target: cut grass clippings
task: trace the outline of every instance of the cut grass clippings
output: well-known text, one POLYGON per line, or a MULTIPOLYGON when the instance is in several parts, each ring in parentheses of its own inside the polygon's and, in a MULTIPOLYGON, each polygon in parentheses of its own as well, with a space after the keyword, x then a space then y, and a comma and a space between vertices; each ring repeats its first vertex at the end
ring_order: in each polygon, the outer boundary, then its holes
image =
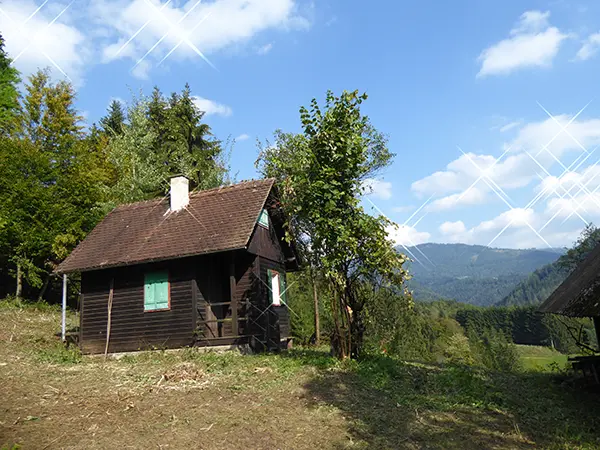
MULTIPOLYGON (((563 375, 537 369, 512 374, 488 372, 477 368, 404 362, 385 356, 369 356, 360 361, 337 361, 320 349, 296 349, 279 354, 243 355, 235 352, 217 353, 188 349, 135 353, 114 360, 80 355, 76 349, 66 349, 55 336, 60 327, 60 312, 54 307, 12 304, 0 303, 0 376, 4 382, 0 385, 0 449, 37 448, 98 449, 112 448, 295 449, 379 448, 400 449, 515 449, 526 448, 585 449, 600 448, 600 420, 596 412, 599 396, 582 390, 563 375)), ((523 359, 558 357, 536 348, 522 350, 523 359)), ((77 319, 69 314, 69 324, 74 325, 77 319)))

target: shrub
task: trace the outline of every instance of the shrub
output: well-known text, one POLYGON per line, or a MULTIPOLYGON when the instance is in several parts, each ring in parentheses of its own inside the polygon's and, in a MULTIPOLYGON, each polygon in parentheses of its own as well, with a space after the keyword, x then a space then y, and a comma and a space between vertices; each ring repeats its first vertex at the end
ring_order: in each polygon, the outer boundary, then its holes
POLYGON ((519 370, 521 367, 521 360, 516 345, 509 340, 502 332, 493 328, 486 328, 480 336, 476 335, 474 331, 470 330, 468 339, 473 355, 476 364, 492 370, 507 372, 519 370))
POLYGON ((443 355, 447 362, 455 364, 473 365, 474 361, 473 355, 469 344, 469 340, 463 333, 458 333, 451 336, 447 339, 446 345, 443 351, 443 355))

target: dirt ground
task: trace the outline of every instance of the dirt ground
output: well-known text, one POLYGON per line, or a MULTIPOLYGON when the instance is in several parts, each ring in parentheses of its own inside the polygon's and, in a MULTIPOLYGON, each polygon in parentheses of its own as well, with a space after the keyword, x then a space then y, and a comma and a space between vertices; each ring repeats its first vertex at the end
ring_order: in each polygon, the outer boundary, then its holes
MULTIPOLYGON (((477 407, 474 400, 457 391, 443 372, 416 366, 363 368, 357 371, 339 367, 326 353, 246 356, 230 352, 219 354, 184 350, 172 352, 146 352, 116 360, 81 356, 62 347, 54 335, 60 328, 60 314, 55 310, 0 308, 0 445, 1 449, 255 449, 315 449, 368 448, 445 449, 600 448, 600 441, 594 435, 578 433, 579 444, 568 436, 554 441, 534 436, 537 425, 520 420, 518 410, 477 407), (429 382, 435 376, 435 387, 429 382)), ((583 425, 594 428, 598 423, 591 420, 583 425)), ((483 394, 491 390, 481 384, 483 394)))

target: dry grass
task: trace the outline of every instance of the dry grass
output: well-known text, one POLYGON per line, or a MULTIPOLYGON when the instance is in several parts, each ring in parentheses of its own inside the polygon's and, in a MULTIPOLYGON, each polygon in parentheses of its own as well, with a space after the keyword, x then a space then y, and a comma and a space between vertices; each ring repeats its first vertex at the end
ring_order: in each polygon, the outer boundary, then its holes
POLYGON ((321 352, 296 350, 287 354, 243 356, 232 352, 220 354, 184 350, 173 352, 146 352, 115 360, 80 356, 76 351, 65 350, 54 336, 60 327, 60 314, 53 308, 10 307, 0 303, 0 399, 0 445, 10 449, 16 443, 24 449, 176 449, 183 448, 222 449, 404 448, 493 449, 540 448, 598 448, 598 420, 580 413, 575 424, 565 419, 598 403, 595 397, 587 408, 574 398, 571 388, 558 386, 550 380, 521 375, 498 377, 476 371, 403 363, 386 358, 342 365, 321 352))

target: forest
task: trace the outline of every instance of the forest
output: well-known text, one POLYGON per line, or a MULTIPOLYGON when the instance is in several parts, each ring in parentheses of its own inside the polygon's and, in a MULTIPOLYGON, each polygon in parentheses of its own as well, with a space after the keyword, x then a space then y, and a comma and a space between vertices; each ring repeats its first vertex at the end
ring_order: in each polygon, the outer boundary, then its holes
MULTIPOLYGON (((566 356, 587 352, 579 344, 598 346, 589 320, 542 316, 535 307, 599 242, 600 232, 590 225, 568 251, 509 250, 427 244, 426 251, 445 253, 447 263, 435 269, 441 277, 430 276, 397 248, 385 229, 392 224, 386 217, 369 215, 361 206, 366 181, 388 167, 396 156, 388 147, 386 137, 360 109, 369 96, 358 91, 327 92, 323 105, 315 99, 299 110, 300 133, 275 130, 271 139, 258 145, 256 168, 259 176, 275 178, 287 217, 285 238, 296 243, 304 269, 288 275, 286 296, 291 317, 293 348, 276 354, 204 353, 188 348, 169 353, 160 349, 114 358, 95 359, 60 341, 60 282, 53 270, 112 208, 120 204, 166 196, 171 175, 186 175, 193 190, 203 190, 234 182, 228 163, 233 141, 215 136, 191 98, 192 86, 184 85, 179 92, 132 92, 128 102, 112 101, 99 123, 87 123, 77 108, 77 94, 70 82, 54 80, 50 71, 40 70, 22 81, 0 39, 0 294, 0 360, 0 392, 6 417, 0 421, 0 448, 38 448, 155 448, 197 447, 199 432, 206 448, 387 448, 598 448, 596 398, 583 393, 570 381, 566 356), (470 269, 472 278, 460 278, 470 269)), ((67 320, 72 327, 78 323, 79 282, 74 276, 69 284, 67 320)))
MULTIPOLYGON (((273 141, 260 144, 256 167, 261 175, 275 177, 282 188, 282 202, 290 214, 288 239, 295 239, 306 265, 303 273, 291 275, 290 302, 295 339, 300 343, 321 343, 321 334, 341 356, 358 357, 362 351, 388 352, 408 358, 418 355, 436 358, 456 352, 462 355, 489 333, 502 344, 531 344, 551 346, 567 353, 576 351, 566 324, 537 316, 533 308, 472 308, 464 303, 489 306, 503 298, 501 305, 530 305, 540 302, 566 275, 578 249, 597 236, 595 228, 587 228, 575 248, 560 257, 561 250, 505 250, 459 244, 425 244, 421 247, 439 264, 434 272, 394 249, 384 230, 388 220, 366 214, 360 205, 364 181, 389 165, 395 156, 387 147, 387 137, 376 129, 359 108, 368 96, 349 91, 336 98, 330 91, 323 111, 314 99, 309 109, 299 109, 303 132, 296 134, 275 130, 273 141), (336 141, 347 148, 343 158, 322 151, 336 141)), ((164 93, 157 86, 150 94, 132 92, 129 102, 112 101, 99 123, 87 124, 76 108, 76 91, 67 81, 54 81, 49 70, 40 70, 23 81, 0 42, 0 72, 3 85, 0 95, 0 257, 0 295, 52 303, 58 301, 59 282, 52 271, 113 207, 119 204, 160 197, 167 193, 169 176, 183 174, 189 178, 193 190, 202 190, 233 182, 228 165, 232 142, 219 140, 203 120, 204 113, 195 106, 187 83, 180 92, 164 93)), ((77 307, 78 279, 69 285, 69 305, 77 307)), ((588 344, 594 333, 585 332, 588 344)))

